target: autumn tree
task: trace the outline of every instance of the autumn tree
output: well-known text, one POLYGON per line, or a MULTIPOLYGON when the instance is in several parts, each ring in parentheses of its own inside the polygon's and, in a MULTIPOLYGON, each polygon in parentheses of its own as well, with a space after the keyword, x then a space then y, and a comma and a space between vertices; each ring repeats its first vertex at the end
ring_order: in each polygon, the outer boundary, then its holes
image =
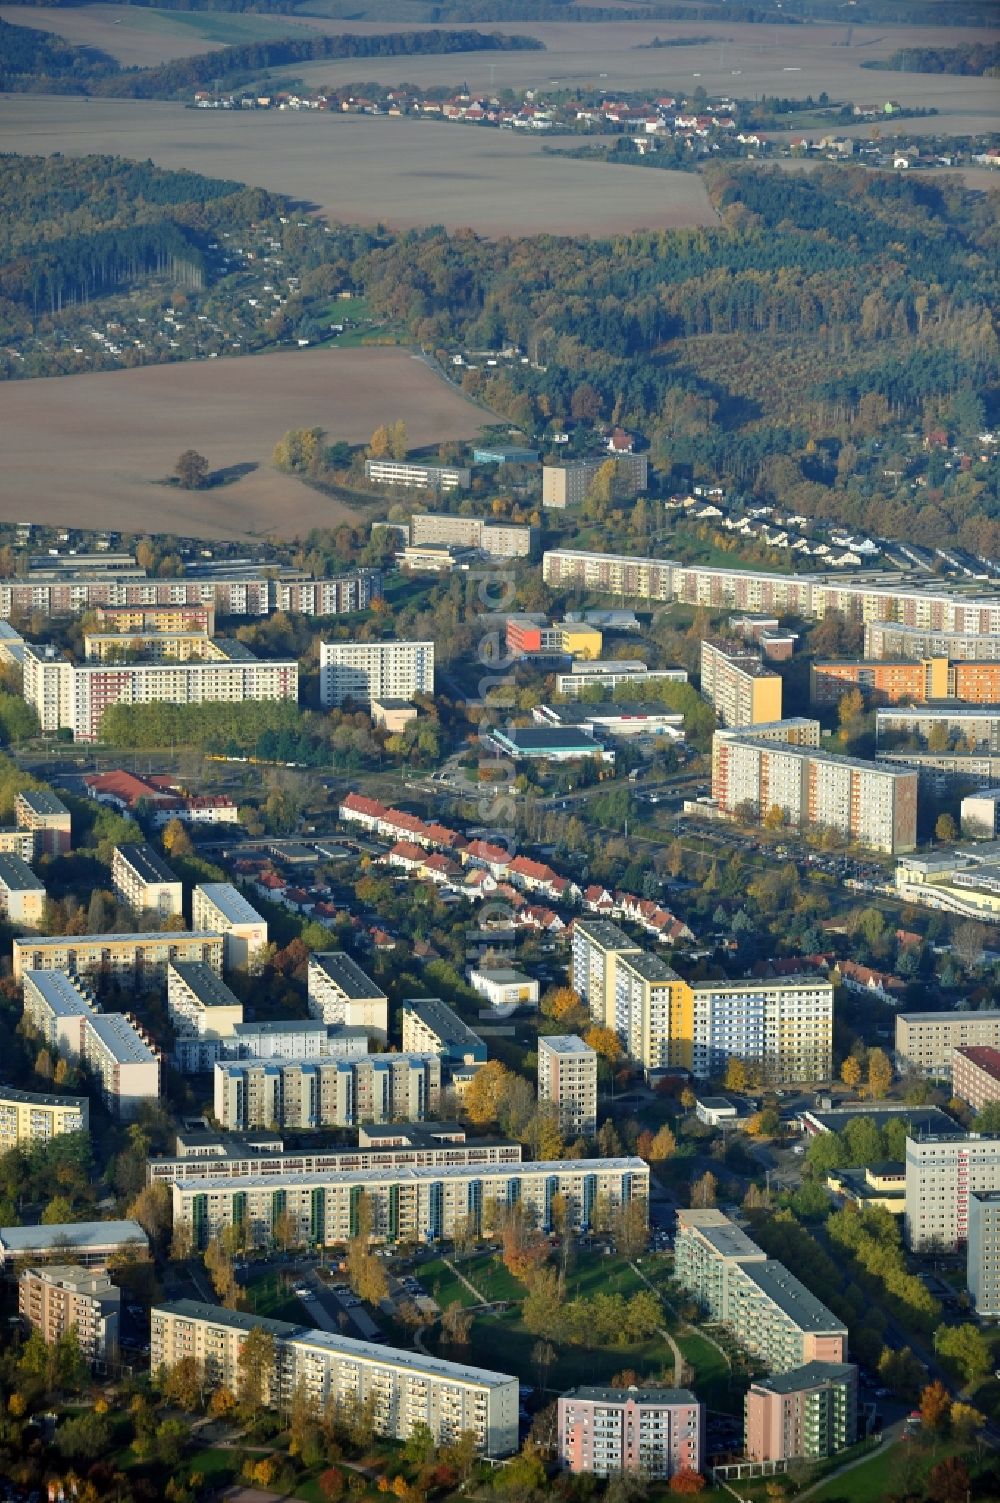
POLYGON ((255 1326, 248 1331, 240 1347, 237 1360, 238 1374, 238 1396, 241 1407, 252 1416, 271 1399, 274 1383, 276 1353, 274 1336, 262 1326, 255 1326))
POLYGON ((874 1048, 869 1051, 867 1065, 867 1093, 874 1100, 882 1100, 886 1095, 892 1082, 892 1066, 888 1057, 882 1049, 874 1048))
POLYGON ((716 1199, 718 1183, 714 1174, 710 1171, 706 1171, 702 1176, 694 1181, 691 1186, 691 1207, 701 1209, 710 1208, 716 1206, 716 1199))
POLYGON ((499 1060, 489 1060, 476 1071, 465 1093, 463 1103, 465 1113, 474 1124, 481 1125, 496 1121, 505 1089, 511 1074, 499 1060))
POLYGON ((970 1384, 984 1377, 990 1368, 990 1347, 982 1332, 972 1324, 968 1323, 956 1326, 941 1326, 934 1332, 934 1350, 951 1366, 962 1374, 966 1381, 970 1384))
POLYGON ((187 1412, 192 1412, 199 1407, 204 1393, 204 1377, 202 1368, 194 1356, 188 1355, 181 1358, 163 1373, 160 1386, 163 1396, 168 1402, 176 1404, 187 1412))
POLYGON ((162 842, 165 850, 170 856, 181 857, 191 856, 194 848, 188 832, 183 822, 177 818, 169 820, 162 833, 162 842))
POLYGON ((747 1068, 745 1062, 736 1056, 730 1056, 727 1061, 725 1079, 725 1088, 737 1094, 742 1094, 748 1089, 749 1081, 747 1068))
POLYGON ((954 816, 947 812, 942 812, 937 818, 935 824, 935 836, 937 840, 946 843, 954 842, 959 834, 954 816))
POLYGON ((856 1055, 852 1054, 846 1057, 842 1063, 840 1072, 842 1081, 850 1090, 856 1090, 860 1084, 862 1075, 862 1066, 856 1055))
POLYGON ((196 451, 189 449, 181 454, 176 463, 174 472, 181 487, 187 490, 198 490, 204 488, 207 483, 209 474, 209 464, 207 459, 196 451))
POLYGON ((614 1214, 612 1224, 612 1232, 617 1249, 627 1259, 632 1260, 645 1248, 648 1241, 648 1215, 645 1201, 632 1199, 620 1206, 614 1214))
POLYGON ((951 1401, 947 1390, 941 1380, 935 1380, 922 1390, 919 1403, 922 1424, 925 1429, 934 1432, 942 1430, 946 1425, 950 1413, 951 1401))
POLYGON ((388 427, 383 424, 376 428, 371 437, 368 453, 372 459, 385 459, 390 457, 391 449, 391 439, 388 427))
POLYGON ((407 454, 407 431, 405 422, 400 419, 393 423, 389 432, 389 446, 392 459, 399 461, 405 461, 407 454))
POLYGON ((620 1041, 614 1030, 604 1025, 597 1024, 590 1027, 584 1035, 584 1042, 600 1056, 613 1063, 622 1057, 623 1051, 620 1041))
POLYGON ((544 1015, 560 1021, 570 1016, 581 1009, 582 1003, 579 993, 570 986, 559 986, 548 991, 542 999, 540 1009, 544 1015))
POLYGON ((694 1496, 700 1494, 705 1488, 706 1484, 705 1477, 691 1468, 685 1467, 676 1471, 670 1479, 669 1490, 671 1494, 679 1496, 694 1496))

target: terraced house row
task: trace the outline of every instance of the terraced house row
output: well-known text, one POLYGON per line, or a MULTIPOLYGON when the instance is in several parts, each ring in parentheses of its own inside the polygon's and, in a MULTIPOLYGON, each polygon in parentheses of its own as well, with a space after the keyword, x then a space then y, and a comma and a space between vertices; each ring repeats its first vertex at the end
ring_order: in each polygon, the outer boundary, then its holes
POLYGON ((676 561, 566 549, 544 552, 543 581, 553 586, 570 586, 629 599, 684 603, 716 610, 733 609, 759 614, 794 615, 817 620, 834 610, 861 622, 892 622, 932 631, 963 632, 977 635, 1000 632, 1000 595, 987 596, 958 588, 944 589, 936 582, 914 583, 897 575, 869 574, 836 578, 821 574, 779 575, 757 570, 682 564, 676 561))
POLYGON ((724 1075, 729 1060, 735 1058, 758 1067, 764 1080, 775 1085, 829 1080, 832 1066, 833 983, 814 975, 687 983, 660 955, 646 953, 609 920, 577 918, 574 923, 572 941, 572 982, 596 1022, 614 1029, 628 1055, 647 1070, 684 1069, 703 1079, 724 1075))
POLYGON ((478 1234, 491 1227, 498 1209, 520 1203, 531 1221, 545 1230, 551 1229, 553 1197, 561 1195, 571 1227, 581 1231, 611 1216, 624 1205, 636 1202, 646 1209, 649 1195, 649 1166, 639 1157, 549 1161, 511 1164, 388 1168, 347 1173, 299 1174, 174 1181, 172 1190, 174 1227, 190 1226, 194 1245, 199 1248, 231 1226, 243 1228, 248 1245, 265 1248, 274 1242, 278 1218, 291 1217, 297 1239, 314 1245, 343 1245, 358 1233, 361 1199, 365 1197, 374 1240, 382 1242, 435 1242, 471 1225, 478 1234))
POLYGON ((517 1449, 519 1384, 515 1377, 447 1361, 412 1350, 395 1349, 359 1341, 336 1334, 186 1300, 155 1306, 151 1313, 151 1371, 172 1367, 185 1358, 194 1358, 209 1388, 222 1386, 237 1394, 241 1387, 240 1352, 251 1330, 264 1330, 273 1340, 273 1363, 264 1371, 263 1396, 266 1405, 287 1411, 297 1389, 305 1390, 319 1414, 330 1404, 345 1409, 372 1403, 375 1434, 398 1439, 407 1439, 417 1424, 427 1425, 437 1445, 446 1445, 468 1430, 474 1434, 478 1451, 501 1458, 517 1449))

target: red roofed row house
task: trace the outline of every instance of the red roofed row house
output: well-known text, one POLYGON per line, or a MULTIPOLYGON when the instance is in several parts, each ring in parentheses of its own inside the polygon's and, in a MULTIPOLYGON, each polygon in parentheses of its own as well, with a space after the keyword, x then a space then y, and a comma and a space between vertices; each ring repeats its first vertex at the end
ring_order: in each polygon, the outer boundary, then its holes
POLYGON ((236 803, 227 795, 190 796, 177 784, 167 777, 155 775, 142 778, 123 770, 115 770, 105 773, 88 775, 83 779, 90 797, 126 812, 134 812, 140 802, 152 806, 152 821, 159 828, 174 819, 191 824, 234 824, 239 821, 236 803))
POLYGON ((373 832, 398 841, 406 841, 428 848, 438 848, 460 851, 466 844, 465 838, 458 832, 437 823, 427 823, 417 816, 390 807, 356 793, 349 793, 339 805, 339 816, 342 820, 356 823, 373 832))
POLYGON ((602 886, 592 885, 583 892, 583 904, 590 912, 605 917, 626 918, 666 943, 674 943, 680 940, 693 940, 694 936, 690 928, 669 911, 653 901, 620 891, 611 892, 602 886))

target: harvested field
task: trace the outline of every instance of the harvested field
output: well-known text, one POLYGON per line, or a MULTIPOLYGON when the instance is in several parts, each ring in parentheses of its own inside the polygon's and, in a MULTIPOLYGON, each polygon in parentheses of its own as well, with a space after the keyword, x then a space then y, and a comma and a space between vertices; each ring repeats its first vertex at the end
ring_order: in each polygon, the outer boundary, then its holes
POLYGON ((0 450, 4 455, 4 477, 0 492, 0 518, 7 521, 34 520, 53 524, 234 538, 270 534, 289 537, 356 517, 347 507, 274 470, 269 460, 274 444, 289 427, 321 426, 333 440, 365 441, 380 422, 403 418, 413 447, 449 438, 474 437, 489 418, 408 352, 397 348, 289 353, 153 367, 120 372, 7 383, 0 406, 0 450), (247 464, 258 467, 230 484, 200 494, 155 483, 169 475, 180 453, 190 447, 206 455, 213 469, 247 464))
POLYGON ((486 235, 609 233, 642 227, 667 228, 712 224, 716 220, 701 179, 695 174, 613 166, 543 155, 540 139, 526 140, 512 132, 409 119, 286 112, 233 113, 190 110, 176 104, 0 94, 0 150, 47 154, 114 153, 246 182, 292 196, 339 220, 404 227, 430 225, 470 226, 486 235))
POLYGON ((95 48, 125 65, 145 67, 178 58, 199 54, 216 47, 252 41, 262 38, 288 36, 303 28, 295 18, 207 12, 161 11, 130 6, 98 5, 54 9, 46 6, 0 6, 0 17, 9 22, 56 34, 74 45, 95 48))

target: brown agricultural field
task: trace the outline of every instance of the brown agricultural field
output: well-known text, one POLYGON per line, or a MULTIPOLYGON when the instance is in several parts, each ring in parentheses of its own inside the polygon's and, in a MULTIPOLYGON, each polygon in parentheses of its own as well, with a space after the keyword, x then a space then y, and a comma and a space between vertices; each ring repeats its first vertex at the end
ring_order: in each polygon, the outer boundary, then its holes
POLYGON ((411 447, 475 436, 490 417, 434 374, 421 360, 401 349, 356 349, 277 354, 143 368, 138 370, 6 383, 0 405, 0 452, 4 453, 0 519, 207 537, 297 536, 312 528, 354 519, 357 514, 271 466, 273 444, 292 426, 321 426, 333 440, 364 441, 381 421, 405 420, 411 447), (253 464, 258 468, 232 483, 199 494, 160 484, 187 447, 205 454, 213 469, 253 464))
POLYGON ((715 216, 700 178, 695 174, 613 166, 544 155, 540 139, 525 140, 512 132, 410 119, 285 112, 232 113, 193 110, 176 104, 26 95, 0 95, 0 150, 39 154, 107 152, 250 183, 292 196, 341 221, 408 227, 425 225, 470 226, 488 236, 535 234, 609 233, 642 227, 667 228, 713 224, 715 216))

